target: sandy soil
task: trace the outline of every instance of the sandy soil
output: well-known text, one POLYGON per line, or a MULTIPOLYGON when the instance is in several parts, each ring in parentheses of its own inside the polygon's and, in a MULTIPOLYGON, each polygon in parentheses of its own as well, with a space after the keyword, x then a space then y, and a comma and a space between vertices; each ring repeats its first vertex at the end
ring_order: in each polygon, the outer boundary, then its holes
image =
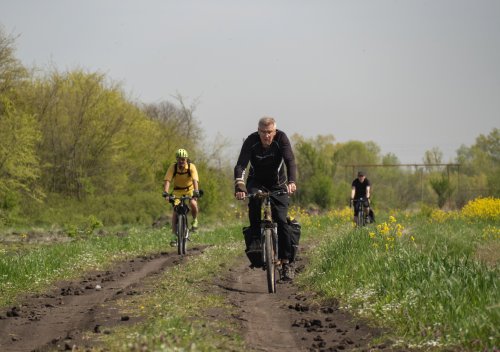
MULTIPOLYGON (((125 296, 135 297, 150 289, 149 280, 169 266, 180 265, 191 256, 199 254, 202 248, 190 248, 188 256, 183 259, 175 253, 164 253, 135 259, 118 264, 113 269, 103 272, 89 273, 79 280, 59 283, 51 292, 25 297, 18 306, 0 308, 0 351, 84 350, 97 344, 99 334, 110 334, 114 326, 137 323, 138 318, 122 314, 116 304, 116 300, 125 296)), ((383 335, 381 331, 369 327, 338 308, 336 301, 319 304, 312 294, 300 292, 293 283, 279 283, 276 295, 267 293, 264 270, 249 268, 246 257, 242 255, 241 263, 215 279, 208 289, 224 296, 237 313, 229 317, 225 314, 218 316, 211 311, 210 319, 232 319, 231 324, 241 330, 249 349, 260 351, 394 351, 388 344, 371 342, 374 337, 383 335)), ((300 260, 297 264, 297 272, 303 264, 300 260)))

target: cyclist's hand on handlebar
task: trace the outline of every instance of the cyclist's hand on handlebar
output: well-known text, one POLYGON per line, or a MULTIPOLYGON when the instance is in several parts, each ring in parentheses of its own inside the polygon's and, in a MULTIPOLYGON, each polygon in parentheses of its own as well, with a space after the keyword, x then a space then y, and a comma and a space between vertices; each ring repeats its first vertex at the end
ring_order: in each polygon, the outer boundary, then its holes
POLYGON ((245 199, 247 192, 246 186, 245 186, 244 182, 240 181, 237 181, 235 184, 235 196, 238 200, 242 200, 245 199))
POLYGON ((350 207, 353 207, 354 203, 354 199, 350 199, 350 207))
POLYGON ((162 194, 163 197, 167 199, 169 197, 169 193, 164 191, 162 194))
POLYGON ((200 193, 199 190, 193 190, 193 194, 192 197, 194 198, 198 198, 200 197, 200 193))
POLYGON ((235 192, 235 197, 239 200, 244 200, 246 197, 246 193, 244 192, 235 192))
POLYGON ((293 182, 292 182, 287 185, 287 190, 288 194, 293 194, 296 190, 296 184, 293 182))

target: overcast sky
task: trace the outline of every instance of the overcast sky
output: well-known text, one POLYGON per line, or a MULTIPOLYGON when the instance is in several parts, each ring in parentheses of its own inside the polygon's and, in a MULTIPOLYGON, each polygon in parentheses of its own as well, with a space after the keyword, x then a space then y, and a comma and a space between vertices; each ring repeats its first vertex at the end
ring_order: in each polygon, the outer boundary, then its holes
POLYGON ((229 157, 238 153, 243 138, 256 129, 258 119, 265 115, 275 116, 279 127, 290 135, 297 133, 305 137, 332 134, 338 143, 352 140, 377 142, 384 154, 392 152, 404 163, 422 162, 425 151, 437 146, 444 153, 446 162, 455 157, 457 148, 463 144, 470 146, 480 134, 489 134, 493 128, 500 128, 500 0, 406 0, 326 1, 220 0, 0 0, 0 23, 7 34, 18 35, 16 56, 26 65, 48 69, 54 67, 61 71, 78 68, 105 73, 113 81, 121 82, 132 100, 152 103, 174 101, 173 96, 180 93, 188 104, 199 100, 195 114, 205 132, 207 142, 214 140, 218 134, 230 140, 229 157))

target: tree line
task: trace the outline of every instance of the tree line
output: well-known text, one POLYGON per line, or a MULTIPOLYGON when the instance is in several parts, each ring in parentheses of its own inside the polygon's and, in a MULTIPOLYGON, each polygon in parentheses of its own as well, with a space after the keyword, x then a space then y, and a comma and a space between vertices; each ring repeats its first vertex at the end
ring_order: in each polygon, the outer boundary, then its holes
POLYGON ((304 204, 313 204, 323 209, 346 206, 349 200, 351 184, 359 168, 365 171, 372 184, 372 201, 375 207, 385 209, 420 209, 424 207, 436 207, 448 209, 460 208, 470 200, 479 197, 500 197, 500 130, 494 127, 489 134, 477 136, 475 145, 460 147, 454 160, 450 162, 443 161, 443 153, 437 148, 426 151, 421 161, 410 165, 402 164, 394 153, 382 155, 379 146, 372 142, 351 141, 344 143, 335 143, 334 136, 318 136, 309 140, 297 135, 292 137, 299 167, 301 196, 300 202, 304 204))
MULTIPOLYGON (((225 146, 223 138, 215 146, 206 147, 195 113, 197 102, 187 105, 181 95, 174 96, 172 101, 148 104, 130 100, 119 85, 101 73, 77 69, 61 72, 56 69, 42 72, 24 67, 15 56, 15 38, 4 34, 0 28, 0 225, 19 224, 43 224, 85 221, 90 216, 105 224, 150 223, 166 210, 165 202, 160 196, 164 173, 170 163, 174 161, 175 150, 180 147, 187 149, 194 157, 206 195, 200 206, 207 215, 226 214, 225 202, 233 196, 232 165, 221 156, 225 146)), ((500 187, 498 178, 500 157, 499 129, 494 129, 488 136, 478 136, 475 146, 459 148, 456 161, 461 166, 443 173, 442 169, 371 168, 366 170, 374 185, 374 199, 380 206, 403 208, 421 202, 432 204, 460 206, 468 199, 480 195, 498 196, 500 187)), ((295 134, 292 139, 299 169, 299 191, 293 202, 305 207, 329 208, 347 205, 352 172, 346 165, 396 165, 400 162, 394 154, 381 155, 379 146, 372 142, 358 142, 336 143, 332 135, 320 136, 310 139, 295 134)), ((442 162, 439 150, 435 149, 424 155, 427 165, 442 162)))

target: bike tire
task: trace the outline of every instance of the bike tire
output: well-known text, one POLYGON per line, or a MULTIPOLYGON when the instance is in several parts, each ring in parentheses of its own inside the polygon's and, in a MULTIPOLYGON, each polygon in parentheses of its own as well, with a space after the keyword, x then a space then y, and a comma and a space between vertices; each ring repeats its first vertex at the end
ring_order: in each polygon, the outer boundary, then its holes
POLYGON ((266 274, 267 278, 268 292, 271 293, 276 293, 276 274, 275 255, 275 251, 273 243, 273 233, 272 229, 265 229, 264 231, 265 249, 264 247, 265 252, 266 274))
POLYGON ((357 220, 357 226, 359 227, 363 227, 365 225, 364 212, 361 208, 358 213, 357 220))
POLYGON ((184 255, 186 254, 186 250, 187 230, 188 232, 187 225, 187 219, 185 215, 179 215, 177 221, 177 243, 178 255, 184 255))
POLYGON ((182 251, 184 255, 187 253, 187 246, 189 231, 187 216, 184 216, 184 229, 183 244, 182 251))

